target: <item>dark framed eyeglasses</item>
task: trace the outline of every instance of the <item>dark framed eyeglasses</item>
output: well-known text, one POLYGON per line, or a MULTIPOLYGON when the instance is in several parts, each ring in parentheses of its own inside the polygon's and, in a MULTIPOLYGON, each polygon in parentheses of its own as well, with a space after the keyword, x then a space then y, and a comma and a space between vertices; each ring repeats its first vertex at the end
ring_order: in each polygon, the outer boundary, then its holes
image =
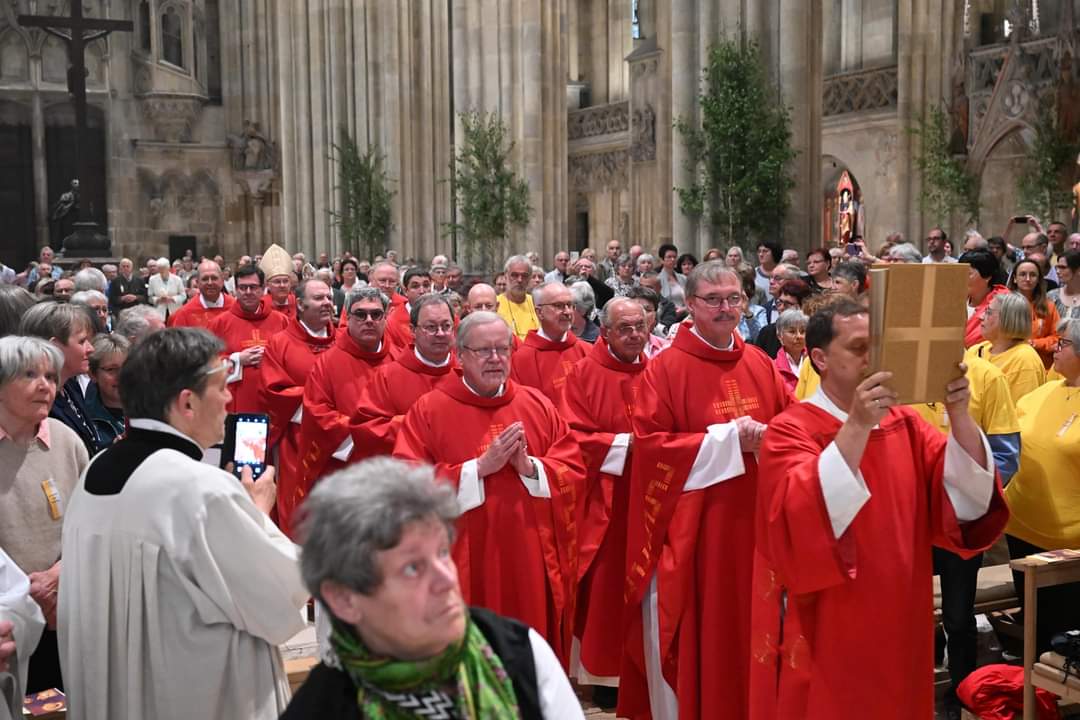
POLYGON ((357 309, 349 312, 349 316, 354 319, 361 321, 361 322, 366 321, 370 318, 373 322, 377 322, 383 319, 385 315, 385 310, 373 310, 357 309))

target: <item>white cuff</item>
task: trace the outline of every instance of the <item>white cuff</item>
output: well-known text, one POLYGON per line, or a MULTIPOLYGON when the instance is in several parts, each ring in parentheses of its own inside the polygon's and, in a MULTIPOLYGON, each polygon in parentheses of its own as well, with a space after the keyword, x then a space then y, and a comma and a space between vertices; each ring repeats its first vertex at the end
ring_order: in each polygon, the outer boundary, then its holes
MULTIPOLYGON (((944 487, 959 522, 969 522, 979 519, 987 512, 992 498, 995 480, 994 471, 984 468, 969 455, 950 433, 946 446, 943 479, 944 487)), ((982 441, 987 462, 993 467, 992 461, 993 455, 986 436, 980 430, 980 437, 982 441)))
POLYGON ((350 456, 353 449, 353 440, 351 435, 346 437, 346 438, 332 455, 332 457, 343 462, 348 462, 350 456))
POLYGON ((833 441, 825 449, 819 458, 817 469, 825 503, 835 537, 839 539, 850 525, 859 511, 871 496, 860 470, 853 474, 836 445, 833 441))
POLYGON ((700 446, 699 451, 683 488, 684 492, 701 489, 741 475, 745 473, 745 465, 742 455, 737 425, 733 421, 725 423, 709 425, 700 446))
POLYGON ((464 463, 460 472, 457 498, 462 514, 483 505, 485 498, 484 486, 478 474, 478 459, 473 459, 464 463))
POLYGON ((627 457, 630 437, 629 433, 618 433, 615 436, 603 463, 600 469, 602 473, 618 476, 623 474, 627 457))
POLYGON ((229 356, 233 369, 227 377, 226 380, 226 384, 230 384, 243 380, 243 367, 240 360, 241 352, 234 352, 229 356))
POLYGON ((303 405, 301 401, 296 410, 290 421, 292 423, 299 424, 302 422, 303 412, 303 405))
POLYGON ((535 479, 519 474, 520 479, 532 497, 545 498, 550 498, 551 494, 544 466, 540 460, 532 456, 528 456, 533 463, 537 471, 537 476, 535 479))

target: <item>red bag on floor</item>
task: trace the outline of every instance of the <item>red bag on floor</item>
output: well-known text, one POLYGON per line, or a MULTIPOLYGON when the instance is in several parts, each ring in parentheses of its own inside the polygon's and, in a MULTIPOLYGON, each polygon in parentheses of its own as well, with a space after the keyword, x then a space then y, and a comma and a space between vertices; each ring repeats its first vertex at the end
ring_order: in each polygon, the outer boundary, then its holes
MULTIPOLYGON (((1023 667, 1003 664, 992 664, 978 668, 962 681, 957 690, 957 696, 968 709, 983 720, 1021 720, 1023 713, 1023 667)), ((1038 720, 1060 720, 1056 696, 1045 690, 1036 687, 1036 709, 1038 720)))

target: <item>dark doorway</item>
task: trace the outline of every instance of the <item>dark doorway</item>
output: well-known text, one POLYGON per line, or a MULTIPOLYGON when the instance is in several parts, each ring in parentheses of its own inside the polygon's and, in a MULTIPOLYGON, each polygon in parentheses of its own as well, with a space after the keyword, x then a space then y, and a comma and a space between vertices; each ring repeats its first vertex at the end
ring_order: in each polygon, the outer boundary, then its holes
POLYGON ((589 240, 589 212, 577 212, 576 217, 574 242, 571 250, 582 251, 588 246, 589 240))
POLYGON ((0 235, 0 261, 19 272, 36 256, 31 129, 29 124, 20 124, 0 115, 0 214, 5 226, 0 235))
MULTIPOLYGON (((72 179, 77 176, 76 148, 76 130, 74 126, 74 111, 68 103, 48 108, 46 112, 46 158, 48 195, 50 210, 64 192, 69 190, 72 179)), ((88 153, 92 177, 88 179, 80 179, 80 220, 87 220, 92 207, 93 218, 99 225, 102 232, 107 232, 108 224, 106 153, 105 137, 101 111, 91 106, 88 110, 88 131, 89 147, 83 150, 88 153)), ((63 223, 50 221, 50 241, 54 248, 59 247, 64 236, 71 232, 70 225, 74 219, 70 213, 63 223)))
POLYGON ((192 235, 170 235, 168 240, 170 260, 182 258, 189 249, 192 256, 197 261, 199 256, 196 253, 196 236, 192 235))

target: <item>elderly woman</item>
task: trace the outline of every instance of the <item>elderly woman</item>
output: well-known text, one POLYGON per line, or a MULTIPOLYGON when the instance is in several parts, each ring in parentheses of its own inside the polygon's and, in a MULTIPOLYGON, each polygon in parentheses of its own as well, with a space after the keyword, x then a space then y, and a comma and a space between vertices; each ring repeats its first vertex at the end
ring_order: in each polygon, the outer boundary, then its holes
POLYGON ((596 299, 595 294, 588 282, 580 281, 575 283, 570 287, 573 306, 573 317, 571 330, 578 339, 589 343, 594 343, 599 335, 599 326, 592 320, 596 306, 596 299))
POLYGON ((634 270, 633 262, 630 255, 624 253, 619 255, 615 262, 615 273, 605 280, 605 284, 612 289, 615 297, 626 297, 629 291, 634 285, 633 269, 634 270))
POLYGON ((541 285, 545 282, 545 272, 543 268, 537 265, 533 265, 531 268, 529 282, 527 288, 530 292, 541 285))
POLYGON ((658 271, 661 285, 661 296, 672 302, 678 312, 686 307, 685 287, 687 278, 677 270, 678 249, 672 244, 662 244, 659 249, 659 254, 661 261, 661 265, 658 271))
POLYGON ((302 542, 301 571, 308 589, 331 614, 330 648, 282 715, 282 720, 420 717, 412 708, 440 708, 443 717, 465 720, 527 718, 567 720, 584 717, 579 704, 553 650, 536 631, 517 622, 465 604, 451 552, 458 509, 453 488, 435 481, 433 468, 378 457, 352 466, 322 479, 304 503, 300 528, 302 542))
POLYGON ((736 268, 741 264, 745 263, 745 259, 741 247, 737 246, 732 246, 727 251, 725 258, 725 262, 729 268, 736 268))
MULTIPOLYGON (((1011 557, 1016 558, 1045 550, 1080 547, 1080 497, 1074 488, 1080 475, 1080 322, 1072 321, 1059 326, 1059 344, 1054 356, 1054 368, 1064 379, 1046 383, 1019 400, 1017 404, 1021 438, 1021 455, 1019 469, 1005 490, 1011 516, 1005 531, 1011 557)), ((1037 645, 1040 652, 1047 648, 1051 634, 1076 627, 1080 621, 1080 582, 1039 590, 1037 645)), ((1017 577, 1017 597, 1023 598, 1022 578, 1017 577)))
POLYGON ((985 340, 980 328, 984 314, 995 296, 1009 291, 1001 282, 1000 264, 996 257, 986 249, 966 251, 958 260, 969 265, 968 290, 968 300, 969 316, 965 332, 965 347, 971 347, 985 340))
POLYGON ((49 415, 71 428, 80 437, 90 457, 107 445, 99 436, 87 410, 78 376, 89 373, 89 356, 93 349, 90 341, 94 335, 94 320, 86 308, 78 305, 51 303, 41 303, 29 309, 23 317, 20 327, 20 334, 48 340, 62 352, 63 362, 59 375, 59 391, 49 415))
POLYGON ((125 431, 125 416, 119 390, 119 374, 132 344, 126 338, 117 334, 99 334, 92 340, 93 350, 89 359, 89 368, 92 381, 87 387, 85 401, 87 409, 103 443, 107 445, 113 443, 125 431))
POLYGON ((49 627, 31 661, 28 692, 62 686, 56 636, 56 608, 61 548, 61 531, 68 500, 88 460, 88 454, 79 437, 62 423, 49 417, 65 361, 62 353, 54 344, 36 337, 8 336, 0 340, 0 466, 5 469, 0 475, 0 544, 20 569, 31 578, 31 595, 41 608, 49 627))
POLYGON ((654 257, 647 253, 643 253, 638 256, 636 263, 636 274, 641 275, 645 273, 654 271, 656 262, 654 257))
POLYGON ((170 315, 178 311, 186 301, 188 296, 185 290, 184 283, 181 277, 171 272, 171 266, 167 258, 159 258, 155 265, 157 272, 148 279, 148 301, 162 320, 167 320, 170 315))
POLYGON ((792 308, 782 312, 776 323, 776 329, 781 345, 781 349, 777 354, 774 362, 789 391, 794 392, 798 382, 801 366, 806 360, 806 352, 805 334, 808 317, 799 308, 792 308))
POLYGON ((95 334, 109 331, 109 316, 108 299, 104 294, 96 290, 82 290, 74 293, 69 301, 73 304, 82 305, 88 309, 95 321, 95 334))
POLYGON ((1042 361, 1035 349, 1027 342, 1031 335, 1031 317, 1028 302, 1022 294, 1006 292, 995 296, 983 314, 981 333, 987 340, 969 349, 968 352, 988 360, 1002 371, 1010 388, 1011 396, 1014 402, 1046 382, 1046 373, 1042 361))
POLYGON ((1057 330, 1060 320, 1056 305, 1048 300, 1045 278, 1040 264, 1030 259, 1024 259, 1015 264, 1007 286, 1012 291, 1022 294, 1028 301, 1031 314, 1032 331, 1029 341, 1042 358, 1045 369, 1051 367, 1058 340, 1057 330))

